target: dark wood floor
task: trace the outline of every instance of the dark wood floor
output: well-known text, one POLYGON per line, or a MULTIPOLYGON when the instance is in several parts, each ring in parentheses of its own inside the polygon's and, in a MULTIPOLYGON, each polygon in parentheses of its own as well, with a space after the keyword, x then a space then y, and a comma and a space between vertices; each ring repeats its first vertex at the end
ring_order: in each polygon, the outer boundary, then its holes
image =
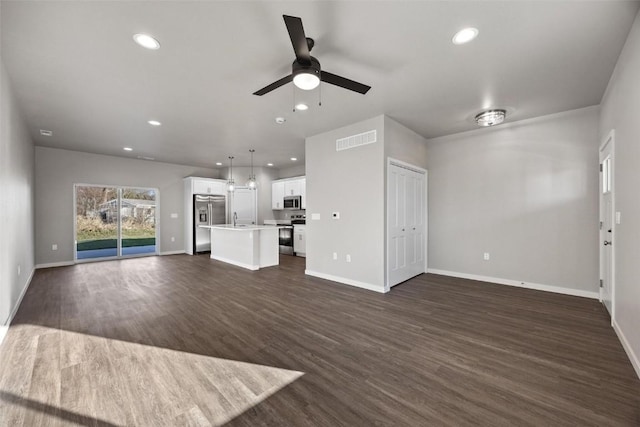
POLYGON ((421 275, 383 295, 303 275, 305 259, 282 256, 280 266, 253 272, 200 257, 177 255, 86 264, 37 271, 0 352, 0 426, 90 425, 109 426, 119 425, 343 426, 466 426, 640 426, 640 384, 598 301, 433 275, 421 275))

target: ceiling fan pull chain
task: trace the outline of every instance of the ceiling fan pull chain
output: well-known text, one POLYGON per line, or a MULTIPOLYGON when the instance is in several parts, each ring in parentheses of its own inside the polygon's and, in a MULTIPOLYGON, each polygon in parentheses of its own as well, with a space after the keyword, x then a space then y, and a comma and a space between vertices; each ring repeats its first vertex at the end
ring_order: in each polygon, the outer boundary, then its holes
POLYGON ((319 86, 319 107, 321 107, 322 103, 322 83, 320 83, 319 86))
POLYGON ((296 107, 295 98, 295 85, 292 85, 292 90, 293 106, 293 111, 295 114, 296 110, 295 105, 296 107))

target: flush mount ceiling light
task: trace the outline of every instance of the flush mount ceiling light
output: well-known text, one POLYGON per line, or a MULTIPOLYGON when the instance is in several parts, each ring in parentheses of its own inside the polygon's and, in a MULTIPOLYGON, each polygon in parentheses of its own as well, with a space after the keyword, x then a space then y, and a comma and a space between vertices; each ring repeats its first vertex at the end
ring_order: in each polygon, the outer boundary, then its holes
POLYGON ((309 106, 303 103, 298 103, 300 104, 295 105, 295 109, 298 110, 303 111, 308 110, 309 106))
POLYGON ((320 70, 318 60, 314 61, 318 64, 315 68, 313 62, 316 58, 311 57, 312 66, 303 66, 297 63, 294 63, 293 68, 294 68, 293 73, 294 74, 293 81, 294 85, 300 89, 305 90, 312 90, 316 88, 320 83, 320 76, 319 78, 320 70))
POLYGON ((123 150, 126 151, 132 151, 134 150, 130 147, 124 147, 123 150))
POLYGON ((148 123, 149 124, 153 126, 161 126, 161 122, 160 122, 156 120, 149 120, 148 123))
POLYGON ((465 28, 457 32, 452 39, 452 41, 455 45, 459 45, 467 43, 471 41, 476 38, 479 32, 476 28, 468 27, 470 28, 465 28))
POLYGON ((40 132, 41 135, 44 136, 52 136, 52 131, 48 130, 41 129, 40 132))
POLYGON ((216 162, 217 167, 218 166, 222 166, 222 163, 220 162, 216 162))
POLYGON ((158 41, 153 37, 149 35, 140 33, 133 36, 134 41, 141 46, 148 49, 155 50, 159 49, 160 45, 158 41))
POLYGON ((232 174, 232 162, 234 158, 233 156, 229 156, 230 163, 229 174, 229 178, 227 182, 227 188, 229 192, 233 192, 235 188, 234 182, 232 174))
POLYGON ((271 167, 275 165, 272 163, 267 163, 267 166, 271 167))
POLYGON ((250 149, 251 157, 251 169, 250 173, 249 178, 246 185, 251 189, 255 189, 257 184, 255 175, 253 169, 253 155, 255 151, 255 149, 250 149))
POLYGON ((506 116, 506 110, 502 109, 494 109, 490 110, 487 110, 480 113, 475 116, 475 120, 478 125, 485 127, 497 125, 503 122, 506 116))
POLYGON ((292 156, 291 161, 297 161, 297 158, 293 157, 292 156))

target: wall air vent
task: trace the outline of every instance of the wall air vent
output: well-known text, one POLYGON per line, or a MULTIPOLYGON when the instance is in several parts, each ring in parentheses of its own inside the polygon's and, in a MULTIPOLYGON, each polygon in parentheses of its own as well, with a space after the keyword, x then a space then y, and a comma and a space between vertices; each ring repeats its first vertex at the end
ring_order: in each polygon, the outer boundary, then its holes
POLYGON ((340 151, 353 148, 364 145, 374 143, 377 141, 377 131, 375 130, 370 131, 347 137, 338 139, 336 141, 336 151, 340 151))

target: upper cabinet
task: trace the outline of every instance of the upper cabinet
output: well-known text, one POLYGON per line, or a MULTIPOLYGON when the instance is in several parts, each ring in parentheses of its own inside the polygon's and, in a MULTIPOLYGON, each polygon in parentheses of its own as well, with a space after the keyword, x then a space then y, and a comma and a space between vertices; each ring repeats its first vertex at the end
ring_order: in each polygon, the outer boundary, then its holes
POLYGON ((283 200, 285 193, 285 183, 282 181, 272 181, 272 210, 283 210, 283 200))
POLYGON ((294 179, 296 180, 284 181, 285 196, 296 196, 301 195, 301 183, 300 179, 294 179))
POLYGON ((190 178, 192 189, 191 194, 213 194, 226 195, 227 191, 225 181, 219 180, 208 179, 200 178, 190 178))
POLYGON ((306 177, 301 179, 300 180, 300 187, 301 203, 301 207, 302 209, 306 209, 306 177))
POLYGON ((301 208, 306 209, 306 177, 296 177, 294 178, 289 178, 281 180, 272 181, 272 210, 281 210, 284 208, 283 203, 284 196, 301 196, 301 208))

